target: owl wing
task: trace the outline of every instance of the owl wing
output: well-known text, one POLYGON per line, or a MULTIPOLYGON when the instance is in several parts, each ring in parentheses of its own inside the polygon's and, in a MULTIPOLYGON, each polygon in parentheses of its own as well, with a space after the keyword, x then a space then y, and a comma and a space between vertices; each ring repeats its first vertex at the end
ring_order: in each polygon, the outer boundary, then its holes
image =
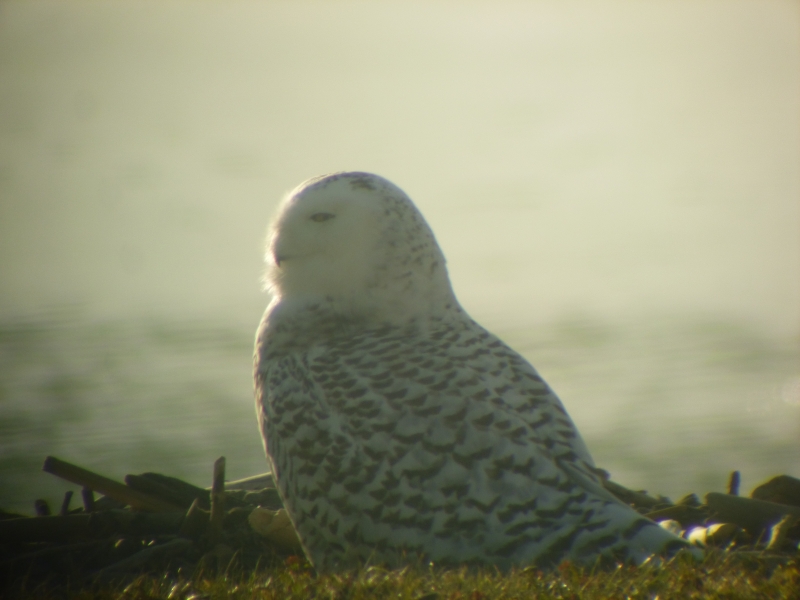
MULTIPOLYGON (((262 434, 283 498, 311 561, 321 569, 359 565, 371 560, 400 565, 404 552, 441 562, 486 562, 506 567, 546 556, 557 563, 579 538, 586 553, 610 521, 606 508, 616 500, 596 491, 600 487, 588 451, 557 397, 524 359, 479 327, 470 324, 445 328, 422 337, 389 330, 366 333, 261 360, 257 367, 256 384, 262 434)), ((635 512, 624 505, 626 519, 640 519, 635 512)))

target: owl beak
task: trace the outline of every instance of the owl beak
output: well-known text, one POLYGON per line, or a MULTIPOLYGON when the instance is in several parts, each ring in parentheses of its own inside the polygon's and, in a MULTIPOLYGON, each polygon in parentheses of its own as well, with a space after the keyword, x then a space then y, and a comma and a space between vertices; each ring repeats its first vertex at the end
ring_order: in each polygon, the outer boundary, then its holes
POLYGON ((286 260, 287 257, 285 255, 281 255, 276 252, 276 253, 273 254, 273 258, 276 266, 280 267, 282 262, 286 260))

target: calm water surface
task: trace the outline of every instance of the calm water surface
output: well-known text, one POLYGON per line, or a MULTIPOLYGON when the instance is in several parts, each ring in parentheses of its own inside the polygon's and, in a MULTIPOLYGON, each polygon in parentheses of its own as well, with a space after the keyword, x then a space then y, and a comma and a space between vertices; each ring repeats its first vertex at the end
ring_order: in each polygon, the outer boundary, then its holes
MULTIPOLYGON (((73 313, 41 320, 8 322, 0 330, 0 491, 0 506, 31 513, 33 498, 44 496, 56 507, 66 485, 39 471, 45 455, 54 455, 119 479, 130 472, 159 471, 208 486, 213 460, 226 455, 230 478, 240 478, 267 470, 254 415, 251 376, 252 337, 249 331, 211 322, 141 321, 91 322, 73 313)), ((800 405, 799 353, 796 344, 780 344, 731 323, 684 318, 619 324, 586 320, 569 320, 528 330, 497 331, 530 359, 562 398, 599 464, 624 484, 672 496, 723 489, 729 470, 740 469, 745 488, 778 473, 797 473, 800 405)))

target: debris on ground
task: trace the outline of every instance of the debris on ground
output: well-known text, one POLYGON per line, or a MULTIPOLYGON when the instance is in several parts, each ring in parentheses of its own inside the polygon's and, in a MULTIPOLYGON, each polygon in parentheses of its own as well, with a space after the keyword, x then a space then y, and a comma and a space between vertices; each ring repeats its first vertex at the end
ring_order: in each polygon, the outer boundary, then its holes
MULTIPOLYGON (((220 575, 234 569, 250 570, 283 564, 290 555, 303 556, 300 543, 270 474, 225 483, 225 457, 215 461, 211 488, 202 488, 160 473, 128 474, 121 483, 54 457, 46 457, 43 470, 80 486, 82 507, 70 508, 74 492, 67 492, 56 515, 44 500, 34 501, 35 518, 0 511, 0 592, 33 581, 55 585, 128 580, 143 574, 161 573, 186 578, 200 572, 220 575)), ((739 552, 780 564, 797 557, 800 543, 800 480, 783 474, 755 488, 750 498, 738 495, 739 472, 731 473, 727 493, 710 492, 702 501, 693 493, 673 502, 667 498, 628 489, 612 481, 605 471, 597 470, 607 490, 645 516, 699 546, 739 552)))

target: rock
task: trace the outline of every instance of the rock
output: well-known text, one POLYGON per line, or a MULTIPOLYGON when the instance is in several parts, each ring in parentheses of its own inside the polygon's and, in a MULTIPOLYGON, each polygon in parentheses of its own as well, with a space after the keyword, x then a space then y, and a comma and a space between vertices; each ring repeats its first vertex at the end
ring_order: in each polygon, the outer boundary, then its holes
POLYGON ((686 537, 690 542, 700 546, 726 546, 735 541, 744 541, 747 537, 743 529, 735 524, 729 523, 716 523, 705 527, 695 527, 688 532, 686 537))
POLYGON ((663 528, 680 537, 683 533, 683 529, 682 525, 678 521, 670 519, 664 519, 666 520, 656 522, 658 525, 663 528))

